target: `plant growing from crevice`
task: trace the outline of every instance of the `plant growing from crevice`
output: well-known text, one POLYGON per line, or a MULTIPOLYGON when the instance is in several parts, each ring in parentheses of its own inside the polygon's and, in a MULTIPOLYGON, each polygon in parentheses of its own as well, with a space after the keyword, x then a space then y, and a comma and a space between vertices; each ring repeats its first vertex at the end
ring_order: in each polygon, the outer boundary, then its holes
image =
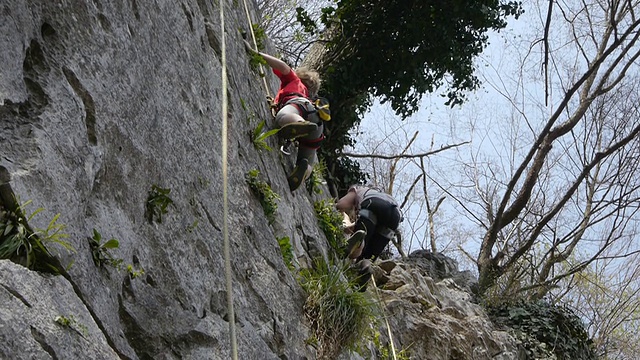
POLYGON ((280 248, 283 259, 289 270, 295 270, 294 261, 294 257, 293 248, 291 244, 289 236, 284 236, 286 237, 277 238, 278 243, 280 248))
POLYGON ((259 178, 259 171, 256 169, 251 169, 246 175, 246 181, 255 195, 257 196, 262 206, 265 215, 270 225, 274 222, 278 207, 277 202, 280 198, 278 194, 273 191, 267 183, 259 178))
POLYGON ((116 269, 119 272, 126 271, 131 280, 144 275, 144 269, 138 266, 139 270, 131 264, 124 265, 123 259, 114 257, 110 254, 110 250, 119 248, 119 242, 117 239, 113 238, 103 243, 101 242, 102 238, 101 234, 95 229, 93 229, 93 238, 88 238, 92 253, 93 261, 96 266, 101 267, 105 265, 109 265, 116 269))
POLYGON ((54 321, 59 325, 66 328, 69 328, 75 331, 80 335, 85 338, 88 336, 88 330, 87 326, 78 322, 73 315, 65 316, 60 315, 60 316, 55 317, 54 321))
POLYGON ((169 211, 167 209, 169 205, 173 204, 173 200, 169 196, 171 190, 167 188, 162 188, 154 184, 153 183, 151 190, 149 191, 146 203, 146 213, 145 215, 149 223, 152 223, 155 219, 158 223, 162 223, 162 216, 166 214, 169 211))
POLYGON ((571 358, 588 360, 598 358, 594 349, 592 341, 581 320, 570 308, 553 305, 544 301, 529 302, 520 301, 512 303, 503 302, 499 304, 485 305, 488 314, 495 323, 511 328, 516 338, 520 340, 529 358, 546 358, 554 355, 558 359, 567 359, 571 358))
POLYGON ((141 268, 137 269, 131 264, 129 264, 126 266, 126 270, 131 280, 141 276, 145 274, 144 269, 140 267, 141 268))
POLYGON ((323 191, 321 186, 326 185, 325 178, 327 172, 326 163, 321 160, 315 164, 311 173, 307 180, 307 184, 306 188, 311 196, 313 193, 321 195, 323 191))
POLYGON ((381 335, 379 331, 375 331, 373 335, 373 342, 379 359, 387 359, 406 360, 410 360, 410 354, 407 348, 399 350, 392 349, 389 343, 384 344, 381 339, 380 340, 381 335))
POLYGON ((328 264, 321 260, 317 260, 312 269, 303 269, 300 273, 299 282, 308 295, 304 305, 305 316, 309 319, 313 332, 313 339, 308 340, 317 347, 318 358, 334 359, 344 349, 355 349, 359 340, 367 337, 371 323, 376 322, 375 311, 375 305, 369 296, 363 292, 353 291, 353 285, 346 281, 346 265, 328 264))
POLYGON ((254 146, 258 150, 263 150, 272 151, 272 148, 265 142, 269 137, 275 134, 280 130, 279 128, 273 129, 266 131, 262 131, 267 121, 263 120, 256 127, 251 133, 251 140, 254 146))
POLYGON ((190 233, 192 233, 198 227, 199 223, 199 221, 198 220, 194 220, 194 222, 188 226, 186 227, 186 231, 190 233))
MULTIPOLYGON (((263 28, 258 23, 252 23, 253 34, 254 34, 258 52, 263 51, 265 47, 266 34, 263 28)), ((256 52, 252 52, 250 55, 250 59, 249 63, 252 70, 258 72, 261 64, 267 66, 267 63, 263 57, 256 52)), ((264 76, 266 74, 260 73, 260 76, 264 76)))
POLYGON ((65 239, 69 237, 64 231, 66 225, 58 223, 60 214, 55 215, 44 229, 30 227, 29 222, 45 209, 39 208, 29 215, 25 216, 25 210, 32 201, 30 200, 21 205, 16 201, 11 211, 6 204, 0 204, 0 259, 7 259, 31 269, 56 274, 60 274, 66 270, 55 256, 46 248, 44 244, 56 244, 70 252, 76 251, 65 239))
POLYGON ((322 200, 314 202, 314 208, 319 225, 323 232, 330 246, 339 258, 343 257, 344 248, 346 240, 343 229, 343 217, 335 208, 335 203, 331 200, 322 200))
POLYGON ((116 238, 112 238, 103 243, 101 234, 95 229, 93 229, 93 238, 88 238, 89 244, 92 252, 92 256, 95 266, 101 267, 106 264, 112 266, 117 269, 119 269, 123 261, 123 259, 115 258, 110 254, 109 250, 113 249, 117 249, 119 246, 119 242, 116 238))

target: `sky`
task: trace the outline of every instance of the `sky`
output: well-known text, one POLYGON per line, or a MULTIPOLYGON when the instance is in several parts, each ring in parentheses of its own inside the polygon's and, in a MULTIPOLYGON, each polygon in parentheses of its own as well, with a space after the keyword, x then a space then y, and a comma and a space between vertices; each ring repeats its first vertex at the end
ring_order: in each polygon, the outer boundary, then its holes
MULTIPOLYGON (((543 59, 542 37, 548 4, 544 1, 524 1, 525 13, 517 20, 511 19, 505 29, 489 34, 489 44, 477 60, 477 74, 483 85, 468 96, 468 101, 461 106, 452 109, 444 105, 444 101, 438 92, 424 97, 419 111, 404 121, 399 120, 387 105, 376 103, 365 116, 357 131, 363 134, 351 153, 399 154, 417 131, 417 138, 407 153, 421 153, 448 145, 463 144, 424 159, 427 170, 427 194, 433 207, 441 197, 445 197, 435 216, 435 231, 438 249, 460 261, 461 267, 474 271, 476 266, 458 250, 460 245, 475 258, 484 232, 479 223, 484 223, 480 204, 466 201, 476 193, 474 186, 489 188, 496 185, 486 182, 487 178, 508 178, 533 142, 538 131, 560 102, 565 79, 575 77, 584 67, 576 47, 568 46, 566 29, 553 27, 550 36, 552 49, 556 55, 555 72, 551 72, 549 78, 549 95, 545 95, 545 74, 542 67, 543 59)), ((420 183, 413 191, 416 197, 405 206, 404 214, 406 219, 402 226, 406 246, 412 250, 429 247, 423 191, 420 183)), ((421 172, 417 161, 400 161, 403 176, 395 182, 394 195, 400 203, 414 180, 421 172)), ((556 10, 554 21, 559 25, 565 15, 556 10)), ((369 173, 374 169, 365 161, 361 161, 369 173)), ((581 45, 588 53, 590 46, 587 41, 581 45)))
MULTIPOLYGON (((442 233, 442 226, 436 226, 437 241, 439 250, 455 250, 455 245, 449 237, 463 237, 478 241, 481 236, 478 227, 466 219, 467 215, 447 192, 454 184, 464 181, 451 172, 451 166, 471 157, 483 157, 501 161, 504 130, 500 119, 511 116, 504 98, 494 84, 503 84, 501 78, 518 71, 513 60, 515 50, 511 44, 520 40, 529 27, 525 24, 535 21, 535 13, 528 9, 519 20, 511 20, 507 28, 498 33, 491 32, 488 47, 477 60, 477 74, 482 81, 480 89, 468 95, 468 101, 460 107, 450 108, 444 104, 445 99, 436 92, 423 98, 419 111, 403 122, 396 116, 388 105, 377 102, 365 116, 357 131, 363 132, 370 141, 360 141, 351 151, 358 153, 398 154, 417 131, 419 135, 407 153, 422 153, 450 145, 467 143, 425 159, 430 179, 426 183, 433 207, 440 197, 447 196, 436 214, 435 223, 456 224, 442 233)), ((406 245, 410 247, 410 251, 430 246, 424 239, 428 238, 424 200, 417 198, 404 212, 405 220, 402 225, 406 245)), ((403 197, 411 183, 421 172, 418 163, 404 162, 405 177, 400 181, 394 197, 403 197)), ((466 269, 475 270, 474 266, 456 255, 466 269)), ((479 243, 469 243, 469 252, 473 253, 479 243)), ((538 92, 532 87, 529 92, 538 92)))

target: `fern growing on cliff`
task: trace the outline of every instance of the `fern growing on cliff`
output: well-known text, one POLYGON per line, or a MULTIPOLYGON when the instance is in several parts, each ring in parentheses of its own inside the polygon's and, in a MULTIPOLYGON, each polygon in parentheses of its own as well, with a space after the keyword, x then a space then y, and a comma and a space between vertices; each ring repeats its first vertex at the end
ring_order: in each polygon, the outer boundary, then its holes
POLYGON ((31 269, 40 271, 51 272, 57 274, 64 270, 59 262, 44 245, 48 243, 59 245, 70 252, 75 252, 74 248, 63 239, 68 238, 68 234, 64 233, 65 225, 58 223, 60 214, 56 214, 50 221, 46 228, 33 228, 28 224, 34 217, 45 209, 39 208, 26 217, 24 209, 32 202, 30 200, 21 205, 16 205, 14 210, 6 209, 0 204, 0 259, 7 259, 31 269))

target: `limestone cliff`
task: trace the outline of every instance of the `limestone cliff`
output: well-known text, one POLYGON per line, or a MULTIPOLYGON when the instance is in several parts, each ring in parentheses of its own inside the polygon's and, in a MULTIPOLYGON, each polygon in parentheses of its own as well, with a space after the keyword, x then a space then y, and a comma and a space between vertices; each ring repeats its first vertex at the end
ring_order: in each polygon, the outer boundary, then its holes
MULTIPOLYGON (((4 0, 0 6, 0 176, 5 196, 14 195, 22 202, 32 200, 30 211, 45 209, 28 222, 34 228, 45 228, 57 213, 75 253, 50 245, 64 266, 73 263, 65 276, 54 276, 28 270, 7 260, 0 261, 0 358, 18 359, 230 359, 230 348, 223 253, 221 51, 225 36, 229 87, 229 231, 239 359, 314 359, 315 351, 307 342, 310 330, 303 313, 305 294, 283 261, 276 238, 289 237, 300 263, 327 252, 326 240, 316 224, 312 197, 303 189, 290 193, 285 176, 293 161, 275 152, 257 151, 248 135, 263 118, 272 126, 261 78, 251 68, 237 29, 249 27, 243 5, 237 1, 225 1, 225 31, 221 31, 218 2, 201 0, 103 1, 4 0), (276 223, 270 225, 244 178, 250 169, 257 169, 280 197, 276 223), (103 239, 118 238, 120 247, 109 250, 121 265, 96 267, 89 242, 97 232, 103 239), (159 188, 171 200, 161 218, 155 220, 146 204, 159 188)), ((399 346, 413 347, 414 358, 445 359, 488 359, 498 354, 511 358, 513 346, 505 333, 495 331, 477 306, 448 280, 438 282, 408 265, 400 265, 389 276, 397 286, 382 291, 399 346), (438 315, 430 321, 425 312, 438 315)), ((271 95, 277 87, 276 79, 268 76, 271 95)), ((345 353, 346 357, 357 358, 361 355, 345 353)))

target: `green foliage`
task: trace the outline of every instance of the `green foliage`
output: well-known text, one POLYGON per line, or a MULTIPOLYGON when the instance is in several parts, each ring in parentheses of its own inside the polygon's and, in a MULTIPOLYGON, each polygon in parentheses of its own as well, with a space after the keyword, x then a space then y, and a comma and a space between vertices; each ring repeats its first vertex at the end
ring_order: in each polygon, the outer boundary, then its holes
POLYGON ((68 316, 58 316, 53 320, 62 327, 70 328, 74 330, 84 337, 88 336, 88 329, 85 325, 78 322, 72 314, 68 316))
POLYGON ((134 279, 143 275, 145 270, 141 268, 137 270, 132 264, 123 265, 123 259, 113 257, 109 252, 110 250, 119 248, 119 240, 112 238, 102 244, 102 235, 95 229, 93 229, 93 237, 88 239, 92 253, 93 260, 95 265, 100 267, 106 264, 112 266, 119 272, 126 271, 130 278, 134 279))
POLYGON ((376 331, 374 335, 373 343, 375 346, 379 359, 383 359, 410 360, 410 355, 407 349, 403 349, 399 351, 396 351, 394 355, 390 344, 383 344, 380 338, 381 333, 376 331))
POLYGON ((261 25, 257 23, 253 23, 252 26, 253 32, 255 36, 258 51, 263 51, 265 48, 265 44, 267 37, 265 30, 261 27, 261 25))
POLYGON ((262 180, 259 179, 259 171, 256 169, 251 169, 246 175, 246 180, 248 184, 261 203, 264 213, 271 225, 275 220, 275 216, 277 212, 277 202, 280 198, 278 194, 274 192, 268 184, 262 180))
POLYGON ((294 259, 293 247, 292 246, 289 237, 285 236, 277 239, 284 261, 290 271, 295 269, 293 261, 294 259))
MULTIPOLYGON (((265 47, 266 34, 263 28, 257 23, 252 24, 253 32, 254 33, 257 46, 257 51, 263 51, 265 47)), ((259 65, 267 65, 267 63, 263 57, 257 53, 251 53, 249 62, 250 66, 253 70, 257 72, 259 68, 259 65)), ((261 76, 265 76, 262 73, 261 76)))
POLYGON ((95 265, 100 267, 106 264, 110 265, 116 268, 119 268, 123 260, 115 258, 108 251, 112 249, 117 249, 119 246, 119 242, 116 238, 112 238, 105 242, 101 244, 102 238, 100 233, 95 229, 93 229, 93 238, 88 238, 90 247, 92 252, 92 257, 95 265))
POLYGON ((335 205, 332 200, 321 200, 314 203, 314 208, 319 225, 326 237, 330 246, 339 257, 342 258, 344 254, 343 253, 346 240, 343 229, 343 216, 335 209, 335 205))
MULTIPOLYGON (((322 10, 321 20, 328 30, 322 34, 327 42, 328 53, 318 63, 317 69, 323 78, 322 92, 327 95, 332 105, 332 121, 326 124, 327 138, 318 156, 325 160, 339 194, 351 184, 358 183, 365 177, 356 162, 341 160, 341 150, 355 143, 352 129, 359 124, 363 113, 371 106, 374 96, 390 104, 396 113, 406 118, 416 111, 423 95, 445 86, 447 103, 453 106, 462 102, 466 93, 477 88, 479 82, 474 73, 474 59, 487 45, 487 31, 503 29, 506 25, 505 19, 510 16, 518 17, 523 11, 519 2, 494 0, 478 2, 456 0, 447 2, 428 0, 418 2, 401 0, 379 1, 357 0, 340 0, 322 10)), ((319 28, 303 9, 297 9, 299 23, 313 35, 319 28)))
POLYGON ((145 274, 144 269, 140 268, 141 269, 136 270, 132 264, 128 264, 126 268, 127 273, 128 273, 130 278, 133 279, 134 279, 143 275, 145 274))
POLYGON ((305 32, 311 35, 315 35, 318 31, 318 27, 315 21, 310 17, 308 13, 305 8, 300 7, 296 7, 296 19, 302 26, 305 32))
POLYGON ((171 190, 169 189, 162 188, 154 184, 148 194, 146 205, 146 215, 147 219, 151 224, 155 219, 158 223, 162 223, 162 216, 168 212, 167 207, 172 204, 173 204, 173 200, 169 196, 171 190))
POLYGON ((532 302, 525 302, 521 301, 516 303, 504 303, 487 307, 487 311, 492 320, 498 324, 507 326, 515 330, 515 334, 522 342, 530 358, 541 358, 546 353, 553 353, 559 359, 597 359, 592 341, 579 317, 569 308, 552 305, 544 301, 532 302))
POLYGON ((313 269, 305 269, 301 271, 299 280, 301 285, 308 294, 304 307, 305 314, 310 321, 315 337, 314 342, 318 349, 318 358, 335 358, 343 348, 355 348, 358 341, 365 337, 370 328, 370 324, 376 321, 375 315, 375 305, 370 298, 362 292, 353 291, 352 285, 345 281, 345 268, 339 266, 326 264, 322 261, 317 261, 313 269))
POLYGON ((270 151, 273 149, 266 143, 266 139, 273 135, 277 133, 281 129, 274 129, 262 132, 267 121, 263 120, 256 127, 251 134, 251 139, 254 146, 259 150, 265 150, 270 151))
POLYGON ((325 178, 327 170, 326 165, 324 161, 320 161, 315 164, 311 173, 309 177, 306 181, 307 181, 307 188, 310 195, 314 193, 318 194, 322 194, 322 187, 325 183, 325 178))
POLYGON ((446 95, 449 105, 461 104, 465 97, 464 92, 476 89, 479 82, 474 73, 474 59, 487 45, 487 31, 500 30, 506 26, 505 18, 511 16, 518 17, 523 11, 519 2, 513 1, 505 2, 494 0, 480 2, 461 0, 443 2, 432 0, 409 2, 402 0, 375 1, 361 0, 341 0, 331 9, 326 9, 323 19, 328 27, 334 20, 340 23, 341 32, 330 40, 330 47, 338 51, 351 39, 352 50, 336 61, 335 67, 345 69, 340 74, 347 86, 364 91, 391 103, 392 108, 400 115, 407 117, 418 109, 419 100, 426 92, 431 92, 446 84, 448 88, 446 95))
POLYGON ((44 229, 37 228, 33 230, 28 223, 38 214, 45 209, 39 208, 28 216, 24 216, 26 207, 32 203, 31 199, 13 210, 5 210, 0 204, 0 259, 8 259, 33 270, 41 271, 58 274, 64 270, 57 259, 50 253, 44 244, 56 244, 61 246, 69 252, 75 252, 74 248, 67 242, 62 239, 70 237, 63 232, 66 226, 57 222, 61 214, 55 215, 44 229))
POLYGON ((186 231, 187 229, 187 232, 191 233, 196 229, 199 224, 198 220, 195 220, 191 225, 187 226, 186 231))

